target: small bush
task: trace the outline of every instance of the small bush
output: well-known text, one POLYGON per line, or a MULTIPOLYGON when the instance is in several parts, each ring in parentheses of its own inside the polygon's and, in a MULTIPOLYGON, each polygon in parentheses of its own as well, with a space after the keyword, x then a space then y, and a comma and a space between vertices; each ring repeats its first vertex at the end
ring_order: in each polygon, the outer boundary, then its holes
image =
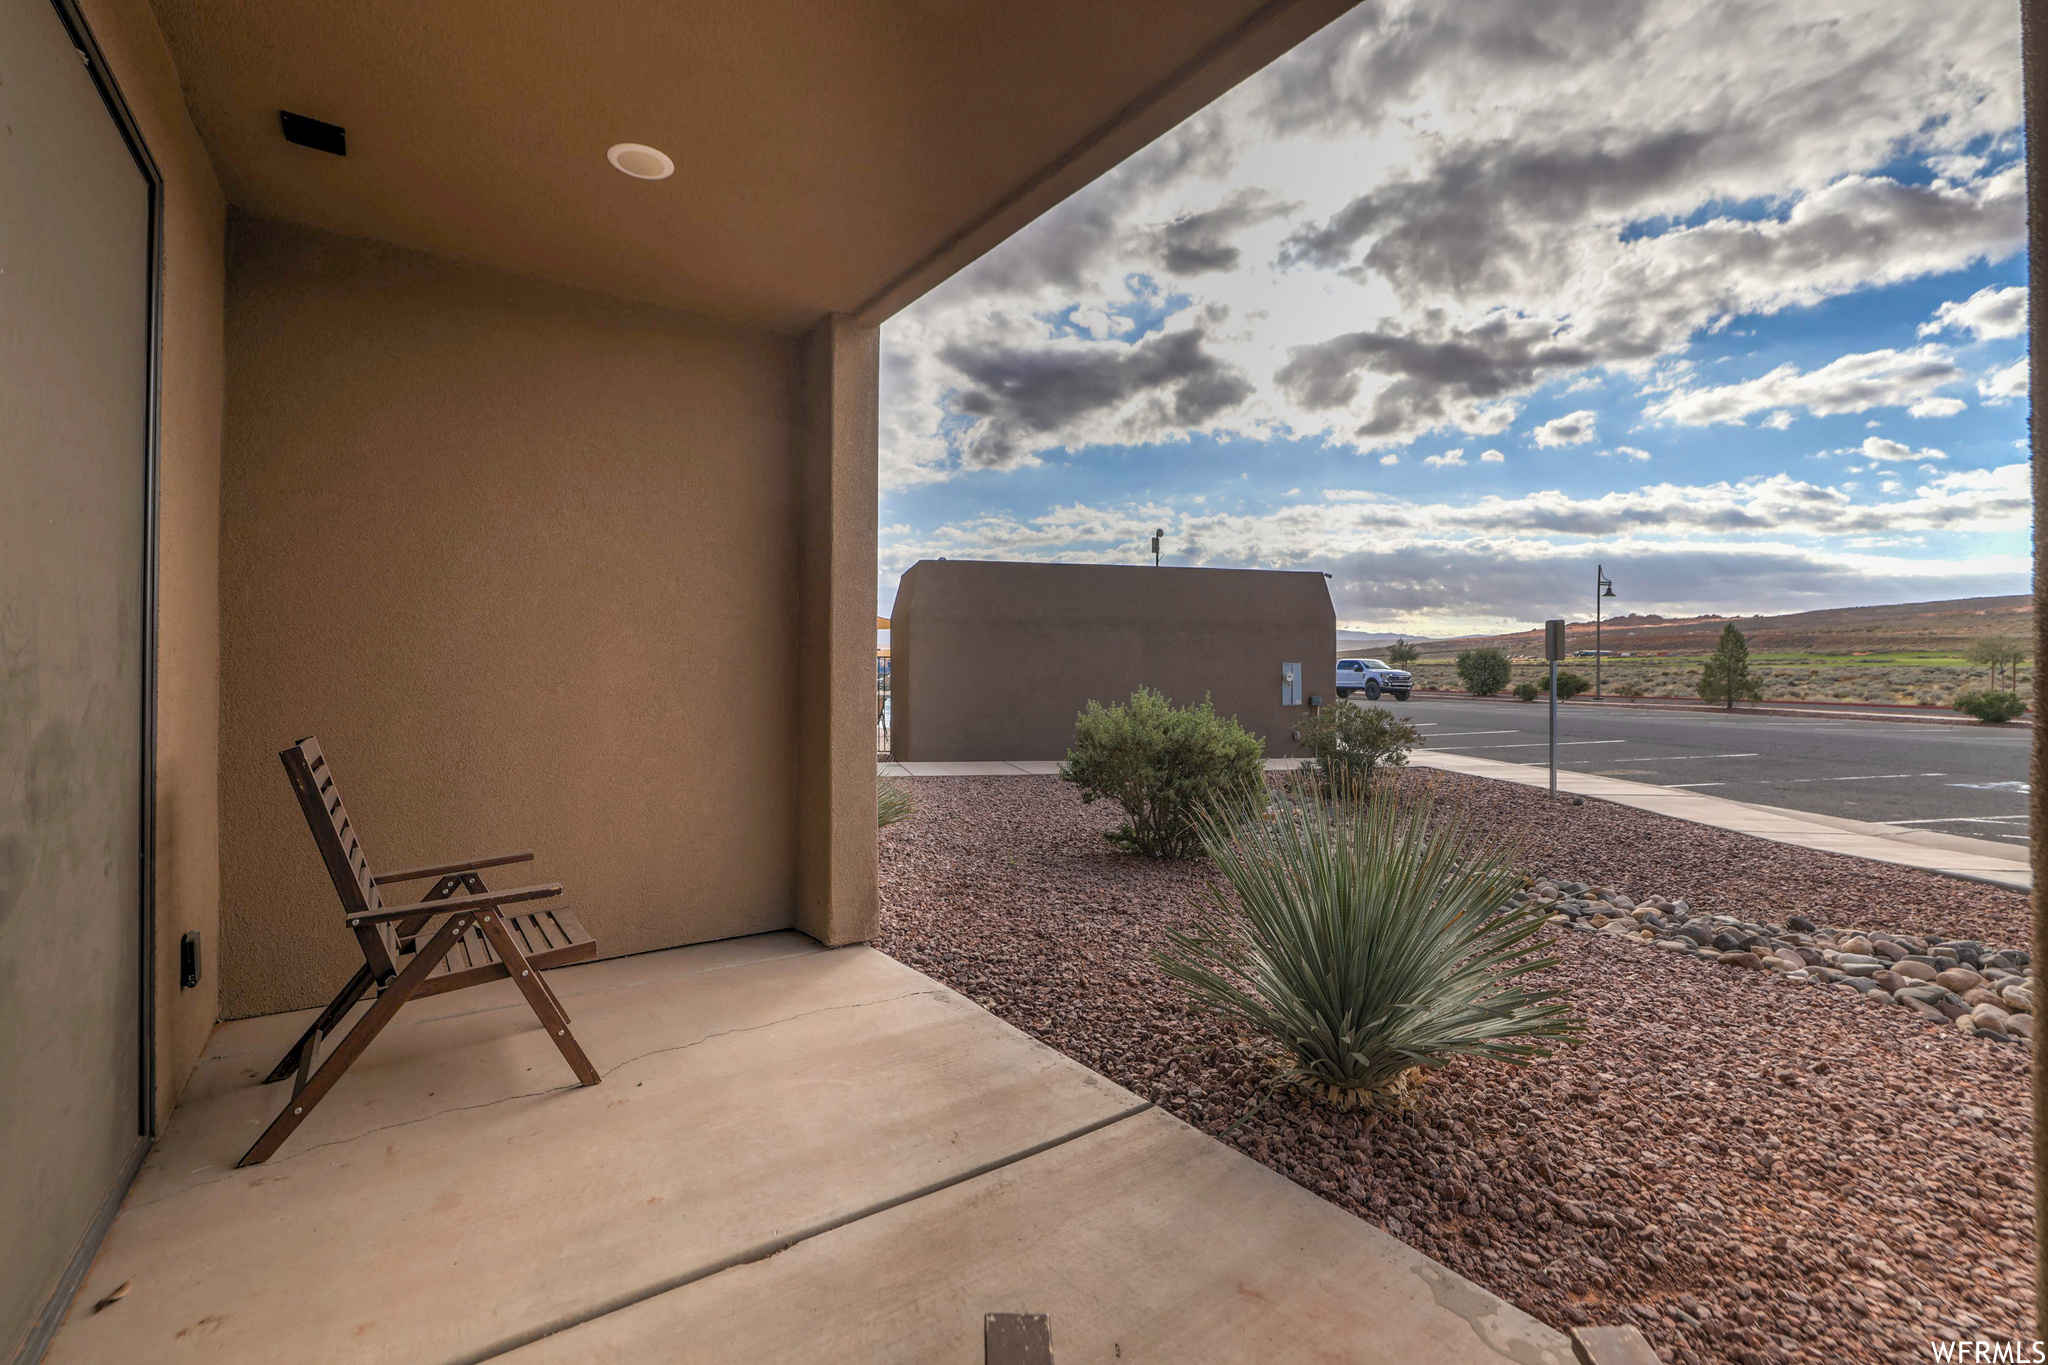
POLYGON ((1592 690, 1592 681, 1583 676, 1569 671, 1561 671, 1557 677, 1557 692, 1560 700, 1568 700, 1592 690))
POLYGON ((1284 792, 1282 817, 1262 820, 1242 808, 1215 812, 1202 821, 1203 845, 1229 885, 1235 901, 1216 888, 1210 917, 1194 935, 1173 934, 1157 961, 1197 1002, 1278 1045, 1285 1058, 1282 1077, 1342 1111, 1398 1094, 1411 1073, 1467 1055, 1523 1064, 1582 1030, 1558 989, 1535 989, 1521 979, 1558 961, 1539 956, 1542 912, 1504 903, 1522 881, 1499 848, 1476 841, 1456 812, 1418 801, 1330 799, 1298 779, 1284 792))
POLYGON ((2004 724, 2021 715, 2026 710, 2026 701, 2015 691, 1967 691, 1956 694, 1951 703, 1953 709, 1986 724, 2004 724))
POLYGON ((1325 707, 1294 730, 1295 739, 1315 755, 1315 768, 1326 790, 1332 785, 1364 791, 1382 767, 1404 766, 1406 751, 1423 743, 1419 730, 1384 707, 1342 704, 1325 707))
POLYGON ((1522 702, 1533 702, 1540 696, 1544 695, 1547 689, 1532 682, 1524 682, 1513 685, 1512 692, 1522 702))
POLYGON ((1118 802, 1130 820, 1105 836, 1120 847, 1155 858, 1184 858, 1201 850, 1201 838, 1195 822, 1198 810, 1232 796, 1257 804, 1264 800, 1264 741, 1244 730, 1234 717, 1218 717, 1207 697, 1198 706, 1176 708, 1161 694, 1143 686, 1125 703, 1104 706, 1092 700, 1077 719, 1073 744, 1059 774, 1061 779, 1079 786, 1084 804, 1104 797, 1118 802))
POLYGON ((1478 696, 1491 696, 1501 691, 1510 682, 1511 666, 1507 654, 1496 648, 1481 648, 1461 652, 1456 656, 1455 671, 1469 693, 1478 696))
POLYGON ((914 812, 915 803, 908 790, 885 776, 877 774, 877 804, 878 828, 883 828, 903 820, 914 812))
POLYGON ((1615 685, 1612 690, 1615 695, 1631 700, 1640 698, 1646 695, 1645 689, 1638 683, 1631 681, 1625 681, 1615 685))

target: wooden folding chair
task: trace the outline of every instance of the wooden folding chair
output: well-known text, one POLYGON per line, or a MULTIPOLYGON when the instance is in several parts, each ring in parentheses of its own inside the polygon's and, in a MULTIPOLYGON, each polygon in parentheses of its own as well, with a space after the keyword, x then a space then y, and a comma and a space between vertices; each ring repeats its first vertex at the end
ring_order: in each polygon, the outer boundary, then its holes
POLYGON ((264 1081, 266 1085, 295 1075, 292 1098, 237 1165, 260 1164, 272 1156, 406 1001, 511 977, 582 1085, 595 1085, 601 1079, 569 1031, 567 1013, 541 975, 542 970, 595 957, 595 940, 564 907, 509 914, 503 907, 557 897, 563 888, 553 883, 489 892, 479 870, 533 859, 532 851, 521 851, 379 875, 373 874, 317 741, 309 737, 279 753, 365 961, 264 1081), (319 1055, 322 1041, 374 985, 377 993, 369 1009, 323 1061, 319 1055), (393 907, 383 904, 380 886, 430 880, 435 885, 419 902, 393 907))

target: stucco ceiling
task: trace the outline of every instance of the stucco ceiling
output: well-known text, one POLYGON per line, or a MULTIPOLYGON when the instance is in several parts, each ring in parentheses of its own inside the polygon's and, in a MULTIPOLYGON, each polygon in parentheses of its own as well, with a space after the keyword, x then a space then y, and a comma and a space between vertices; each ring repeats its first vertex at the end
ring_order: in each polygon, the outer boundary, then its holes
POLYGON ((1348 0, 609 0, 425 4, 402 0, 154 0, 194 117, 232 202, 248 212, 448 254, 514 271, 780 329, 803 326, 829 310, 885 315, 1340 12, 1348 0), (345 159, 285 143, 277 119, 282 108, 347 127, 345 159), (650 143, 675 159, 675 176, 636 182, 608 166, 604 151, 616 142, 650 143))

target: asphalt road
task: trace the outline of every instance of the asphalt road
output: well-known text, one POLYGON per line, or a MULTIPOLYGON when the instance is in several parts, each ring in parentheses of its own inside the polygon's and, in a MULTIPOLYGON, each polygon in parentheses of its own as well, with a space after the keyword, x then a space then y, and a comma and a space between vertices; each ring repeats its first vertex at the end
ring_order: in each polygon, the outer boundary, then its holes
MULTIPOLYGON (((1651 710, 1632 710, 1564 703, 1558 707, 1559 768, 1695 790, 1746 802, 2024 845, 2027 839, 2029 729, 1651 710)), ((1380 703, 1418 726, 1429 748, 1542 767, 1547 763, 1547 704, 1469 700, 1384 700, 1380 703)))

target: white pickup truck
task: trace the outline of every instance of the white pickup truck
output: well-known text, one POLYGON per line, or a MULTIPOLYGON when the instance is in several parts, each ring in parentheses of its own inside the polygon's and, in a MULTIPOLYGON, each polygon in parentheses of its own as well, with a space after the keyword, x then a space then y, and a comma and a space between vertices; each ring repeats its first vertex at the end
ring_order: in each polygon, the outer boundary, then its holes
POLYGON ((1411 674, 1375 659, 1341 658, 1337 661, 1336 693, 1340 699, 1350 697, 1354 691, 1362 692, 1367 700, 1376 702, 1383 693, 1391 693, 1395 699, 1404 702, 1409 699, 1412 683, 1411 674))

